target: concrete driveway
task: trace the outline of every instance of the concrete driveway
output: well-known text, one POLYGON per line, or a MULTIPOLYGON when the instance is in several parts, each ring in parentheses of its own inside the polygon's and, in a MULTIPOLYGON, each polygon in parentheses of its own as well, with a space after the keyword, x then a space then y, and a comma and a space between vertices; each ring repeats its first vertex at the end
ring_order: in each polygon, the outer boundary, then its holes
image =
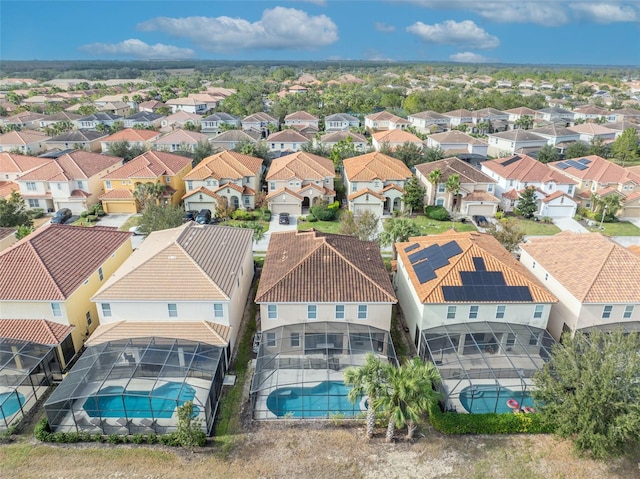
POLYGON ((297 227, 298 220, 296 216, 290 216, 290 221, 288 225, 283 225, 279 224, 279 220, 278 215, 272 215, 268 230, 265 234, 265 237, 261 240, 257 242, 254 242, 253 251, 260 251, 267 252, 269 242, 272 232, 290 231, 295 231, 297 227))
POLYGON ((559 227, 563 231, 571 231, 577 233, 589 233, 589 230, 584 227, 579 223, 572 218, 568 217, 562 218, 554 218, 553 221, 555 225, 559 227))

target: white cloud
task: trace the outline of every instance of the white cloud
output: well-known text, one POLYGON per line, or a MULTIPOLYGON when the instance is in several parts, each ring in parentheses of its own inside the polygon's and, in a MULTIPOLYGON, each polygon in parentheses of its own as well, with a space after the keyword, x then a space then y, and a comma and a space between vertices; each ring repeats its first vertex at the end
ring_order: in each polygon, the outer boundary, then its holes
POLYGON ((95 43, 83 45, 79 49, 97 55, 106 55, 144 59, 181 59, 195 57, 195 52, 189 48, 184 48, 158 43, 154 45, 150 45, 138 39, 129 39, 119 43, 95 43))
POLYGON ((382 53, 376 50, 372 49, 367 49, 363 54, 363 59, 371 61, 390 62, 395 62, 395 60, 391 58, 386 56, 382 53))
POLYGON ((479 27, 471 20, 466 20, 459 22, 452 20, 447 20, 439 24, 429 25, 419 22, 407 27, 407 31, 420 37, 423 42, 447 45, 465 46, 478 49, 488 49, 495 48, 500 45, 500 40, 495 36, 489 34, 483 29, 479 27))
POLYGON ((320 6, 326 6, 327 4, 327 0, 297 0, 299 1, 307 3, 311 3, 320 6))
POLYGON ((471 52, 461 52, 454 54, 450 55, 449 59, 454 62, 471 63, 492 63, 496 61, 490 58, 489 58, 482 55, 471 52))
POLYGON ((376 22, 374 26, 377 31, 385 33, 389 33, 395 31, 397 27, 381 22, 376 22))
POLYGON ((334 22, 326 15, 310 16, 304 11, 291 8, 276 7, 264 11, 261 20, 252 23, 242 18, 218 17, 189 17, 179 18, 157 17, 137 25, 139 29, 145 31, 161 31, 173 36, 188 38, 203 49, 218 52, 243 49, 271 49, 312 50, 334 43, 338 40, 338 29, 334 22))
POLYGON ((575 13, 578 18, 591 21, 598 23, 631 22, 636 21, 638 17, 636 10, 632 7, 628 5, 615 4, 609 3, 573 3, 568 6, 575 13))

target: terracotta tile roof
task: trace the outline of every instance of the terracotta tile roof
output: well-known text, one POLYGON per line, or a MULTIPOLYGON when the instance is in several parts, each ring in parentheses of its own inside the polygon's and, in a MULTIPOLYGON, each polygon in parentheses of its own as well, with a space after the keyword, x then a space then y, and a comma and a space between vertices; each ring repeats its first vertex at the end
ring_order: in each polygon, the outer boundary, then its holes
POLYGON ((514 142, 535 141, 545 142, 548 140, 546 138, 531 132, 530 130, 518 129, 503 132, 488 134, 489 137, 491 137, 509 140, 514 142))
POLYGON ((200 124, 201 120, 202 120, 201 116, 194 113, 190 113, 183 110, 180 110, 170 115, 165 118, 165 120, 168 124, 177 123, 185 123, 190 122, 196 124, 200 124))
POLYGON ((456 110, 451 111, 447 112, 444 112, 443 115, 453 118, 457 118, 472 117, 474 113, 469 110, 465 109, 458 109, 456 110))
POLYGON ((404 193, 404 189, 399 186, 395 184, 392 183, 388 185, 381 190, 381 193, 383 193, 390 190, 394 190, 404 193))
POLYGON ((303 200, 303 197, 299 194, 285 187, 276 190, 267 195, 265 198, 268 201, 274 198, 283 193, 285 193, 301 201, 303 200))
POLYGON ((189 221, 180 227, 151 233, 140 246, 105 283, 92 299, 96 301, 128 300, 177 301, 228 300, 231 296, 237 276, 243 265, 247 254, 251 252, 253 241, 253 232, 247 229, 222 226, 199 225, 189 221))
POLYGON ((199 189, 192 190, 183 195, 182 199, 192 196, 197 193, 204 193, 213 198, 217 200, 221 200, 221 197, 219 196, 211 190, 203 186, 204 187, 197 188, 199 189))
MULTIPOLYGON (((585 180, 595 181, 599 183, 617 183, 622 184, 631 181, 640 185, 640 174, 635 173, 630 169, 624 168, 608 160, 596 155, 591 155, 583 157, 591 161, 583 166, 587 166, 583 170, 570 166, 564 170, 560 170, 557 165, 567 160, 549 163, 549 166, 568 175, 585 180)), ((575 158, 574 160, 578 161, 583 158, 575 158)))
POLYGON ((406 143, 404 142, 418 143, 422 144, 422 140, 415 135, 409 132, 403 130, 397 129, 392 130, 384 131, 373 133, 372 137, 379 143, 389 142, 390 143, 406 143))
POLYGON ((633 253, 639 256, 640 256, 640 244, 634 244, 636 245, 632 245, 628 246, 628 249, 633 253))
POLYGON ((0 319, 0 338, 14 339, 47 345, 59 345, 72 331, 74 327, 42 319, 0 319))
MULTIPOLYGON (((477 232, 447 232, 437 235, 410 238, 408 242, 396 243, 398 254, 398 261, 405 265, 412 285, 421 303, 446 303, 441 286, 462 286, 460 272, 476 271, 473 258, 483 258, 487 271, 498 271, 503 273, 505 281, 508 286, 528 286, 534 303, 553 303, 558 300, 543 287, 531 273, 518 261, 491 235, 477 232), (405 248, 417 244, 422 248, 428 247, 435 244, 442 245, 455 240, 462 252, 449 258, 449 263, 435 271, 437 277, 421 284, 416 275, 414 268, 410 266, 409 255, 419 249, 406 252, 405 248)), ((473 303, 483 302, 474 300, 473 303)), ((506 303, 502 299, 499 303, 506 303)))
POLYGON ((210 178, 215 178, 216 180, 225 179, 237 180, 249 176, 255 176, 259 175, 263 163, 262 159, 246 155, 233 151, 227 150, 205 158, 190 172, 184 176, 183 180, 202 180, 210 178))
POLYGON ((634 201, 639 198, 640 198, 640 191, 634 191, 628 195, 623 199, 623 203, 628 203, 634 201))
POLYGON ((372 114, 365 117, 367 119, 375 121, 393 121, 401 118, 391 113, 386 111, 382 111, 382 112, 372 114))
POLYGON ((288 120, 298 120, 313 121, 317 121, 320 119, 319 118, 305 111, 296 111, 296 112, 289 114, 285 116, 285 121, 288 120))
POLYGON ((582 124, 568 127, 568 129, 574 132, 592 135, 599 135, 614 134, 615 130, 610 129, 598 124, 594 123, 584 123, 582 124))
POLYGON ((87 346, 95 345, 111 341, 134 338, 156 337, 180 339, 203 343, 226 348, 231 335, 231 327, 208 321, 168 321, 162 322, 158 321, 150 322, 120 321, 112 323, 101 325, 97 328, 86 342, 87 346))
POLYGON ((396 303, 397 301, 389 276, 384 266, 378 245, 373 242, 365 242, 351 236, 326 234, 311 230, 307 232, 284 232, 272 233, 256 298, 257 303, 276 302, 294 303, 299 302, 349 302, 372 303, 396 303))
POLYGON ((567 184, 574 185, 576 182, 559 171, 544 164, 527 155, 522 154, 483 162, 482 166, 487 168, 493 171, 501 177, 507 179, 516 179, 522 182, 532 183, 537 182, 545 183, 550 182, 554 182, 557 184, 567 184))
POLYGON ((320 185, 318 185, 314 183, 309 183, 307 184, 302 186, 298 191, 299 194, 301 194, 307 190, 313 189, 318 191, 322 193, 323 194, 335 194, 335 192, 320 185))
POLYGON ((343 165, 345 176, 349 181, 370 181, 377 178, 382 181, 405 180, 411 178, 412 174, 408 167, 401 161, 379 152, 370 153, 346 159, 343 161, 343 165))
POLYGON ((149 130, 145 130, 129 128, 121 130, 113 134, 108 136, 100 141, 105 142, 116 142, 120 141, 139 142, 145 142, 159 137, 159 133, 155 131, 149 130))
POLYGON ((348 197, 348 200, 351 201, 366 194, 367 195, 371 195, 379 199, 384 202, 385 200, 386 202, 386 197, 385 197, 379 193, 373 191, 368 188, 351 193, 348 197))
POLYGON ((556 190, 556 191, 550 194, 545 194, 545 196, 542 201, 545 203, 549 203, 551 201, 555 199, 563 196, 570 199, 574 202, 573 198, 560 190, 556 190))
POLYGON ((195 144, 199 142, 208 142, 210 138, 206 135, 201 133, 179 129, 177 129, 153 141, 153 145, 166 145, 186 143, 187 144, 195 144))
POLYGON ((51 138, 50 137, 41 133, 33 131, 12 131, 7 133, 0 135, 0 144, 7 145, 26 145, 37 142, 43 142, 51 138))
POLYGON ((242 186, 239 186, 234 183, 227 183, 223 185, 222 185, 215 190, 214 189, 214 193, 218 193, 222 190, 226 188, 227 189, 232 189, 240 193, 242 193, 244 190, 242 186))
POLYGON ((126 163, 121 167, 104 176, 102 180, 147 178, 155 179, 164 176, 174 176, 191 165, 192 161, 190 158, 166 152, 158 151, 148 151, 126 163))
POLYGON ((267 122, 276 124, 279 123, 277 118, 267 113, 263 112, 257 112, 246 117, 242 119, 242 123, 267 122))
POLYGON ((16 229, 11 227, 0 227, 0 240, 12 235, 15 233, 16 229))
POLYGON ((99 196, 99 200, 130 200, 134 199, 133 192, 127 189, 113 189, 107 191, 103 194, 99 196))
POLYGON ((46 181, 66 181, 80 179, 88 179, 112 166, 122 162, 122 158, 80 150, 77 150, 63 155, 54 160, 50 160, 45 164, 26 173, 20 176, 19 180, 23 181, 27 180, 46 181))
POLYGON ((304 143, 309 142, 307 138, 295 129, 289 129, 276 132, 271 134, 265 141, 268 143, 304 143))
POLYGON ((367 139, 362 135, 357 133, 346 131, 336 131, 334 132, 328 133, 321 136, 320 143, 336 143, 347 138, 351 137, 354 143, 367 143, 367 139))
POLYGON ((10 181, 0 181, 0 198, 4 198, 8 196, 13 192, 15 191, 19 192, 20 188, 18 184, 14 182, 10 181))
POLYGON ((501 201, 496 197, 487 191, 481 190, 477 190, 468 194, 462 198, 462 201, 468 202, 472 201, 476 201, 493 202, 499 203, 501 201))
POLYGON ((478 169, 468 163, 461 160, 456 157, 452 157, 432 162, 416 165, 416 170, 420 172, 424 177, 428 179, 430 173, 436 169, 440 170, 443 184, 451 175, 458 174, 461 184, 469 183, 473 184, 478 183, 489 183, 494 184, 496 181, 478 169))
POLYGON ((563 232, 549 237, 533 237, 520 247, 525 251, 552 276, 559 282, 579 301, 583 303, 640 303, 640 257, 599 233, 581 233, 563 232))
POLYGON ((266 176, 266 180, 287 180, 293 178, 298 178, 301 180, 323 180, 328 177, 335 177, 335 172, 334 165, 332 161, 326 158, 306 152, 298 152, 272 160, 269 170, 266 176))
POLYGON ((50 159, 30 156, 13 154, 8 152, 0 152, 0 174, 11 173, 17 174, 26 172, 44 164, 50 161, 50 159))
POLYGON ((126 243, 130 242, 131 233, 119 231, 114 228, 98 226, 91 228, 63 225, 48 225, 27 236, 0 254, 0 271, 11 273, 0 275, 0 301, 64 301, 115 252, 126 243))
POLYGON ((456 130, 452 130, 446 132, 433 134, 429 136, 429 138, 439 143, 451 144, 451 143, 455 144, 480 145, 487 145, 486 141, 481 140, 473 137, 463 132, 456 130))

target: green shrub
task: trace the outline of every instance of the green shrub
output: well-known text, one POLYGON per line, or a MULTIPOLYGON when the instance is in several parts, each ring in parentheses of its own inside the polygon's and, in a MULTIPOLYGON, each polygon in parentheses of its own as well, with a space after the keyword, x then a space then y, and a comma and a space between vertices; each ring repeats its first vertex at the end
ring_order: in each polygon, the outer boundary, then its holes
POLYGON ((271 212, 269 209, 265 209, 262 213, 262 219, 267 222, 271 220, 272 213, 271 212))
POLYGON ((52 442, 52 437, 51 439, 52 434, 49 426, 47 418, 43 418, 42 420, 37 423, 34 429, 34 434, 35 438, 43 442, 52 442))
POLYGON ((102 434, 100 433, 95 433, 91 438, 91 439, 93 442, 102 443, 104 440, 104 438, 102 434))
POLYGON ((319 220, 316 217, 312 216, 311 215, 308 219, 309 222, 316 222, 319 220))
POLYGON ((240 209, 236 209, 232 214, 232 218, 235 220, 244 221, 254 221, 260 219, 260 212, 251 212, 244 210, 240 209))
POLYGON ((504 216, 504 212, 500 211, 497 211, 495 214, 495 218, 498 219, 498 220, 503 218, 504 216))
POLYGON ((167 434, 158 436, 158 441, 159 443, 167 446, 176 447, 180 446, 180 443, 177 437, 176 433, 169 433, 171 434, 167 434))
POLYGON ((102 208, 98 208, 95 213, 98 217, 102 217, 106 216, 106 214, 102 208))
POLYGON ((30 216, 35 219, 36 219, 40 218, 44 216, 44 209, 40 208, 35 208, 30 210, 30 216))
POLYGON ((425 213, 428 218, 439 221, 445 221, 449 219, 449 214, 447 210, 442 206, 436 206, 430 205, 425 207, 425 213))
POLYGON ((324 221, 332 221, 336 219, 339 207, 339 203, 335 202, 329 205, 326 201, 318 201, 310 210, 312 215, 319 220, 324 221))
POLYGON ((80 213, 80 217, 82 218, 86 218, 89 214, 89 212, 85 210, 80 213))
POLYGON ((107 436, 107 442, 111 444, 117 444, 121 443, 126 442, 126 436, 121 436, 117 434, 111 434, 107 436))
POLYGON ((140 433, 132 435, 131 438, 131 442, 135 444, 142 444, 145 440, 145 436, 142 434, 138 434, 140 433))
POLYGON ((145 438, 147 444, 156 444, 158 441, 158 437, 155 433, 151 433, 146 435, 145 438))
POLYGON ((95 215, 88 215, 86 218, 87 221, 90 222, 96 222, 98 219, 99 218, 95 215))

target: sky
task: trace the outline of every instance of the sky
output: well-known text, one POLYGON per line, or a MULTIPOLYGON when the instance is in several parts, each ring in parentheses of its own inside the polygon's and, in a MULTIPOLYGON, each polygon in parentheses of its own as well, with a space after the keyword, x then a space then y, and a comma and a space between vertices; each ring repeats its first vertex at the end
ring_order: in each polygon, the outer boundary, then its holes
POLYGON ((301 60, 446 61, 480 63, 538 64, 640 65, 640 0, 615 1, 567 0, 258 0, 197 1, 181 0, 19 1, 1 0, 0 5, 0 60, 122 60, 126 59, 301 60))

